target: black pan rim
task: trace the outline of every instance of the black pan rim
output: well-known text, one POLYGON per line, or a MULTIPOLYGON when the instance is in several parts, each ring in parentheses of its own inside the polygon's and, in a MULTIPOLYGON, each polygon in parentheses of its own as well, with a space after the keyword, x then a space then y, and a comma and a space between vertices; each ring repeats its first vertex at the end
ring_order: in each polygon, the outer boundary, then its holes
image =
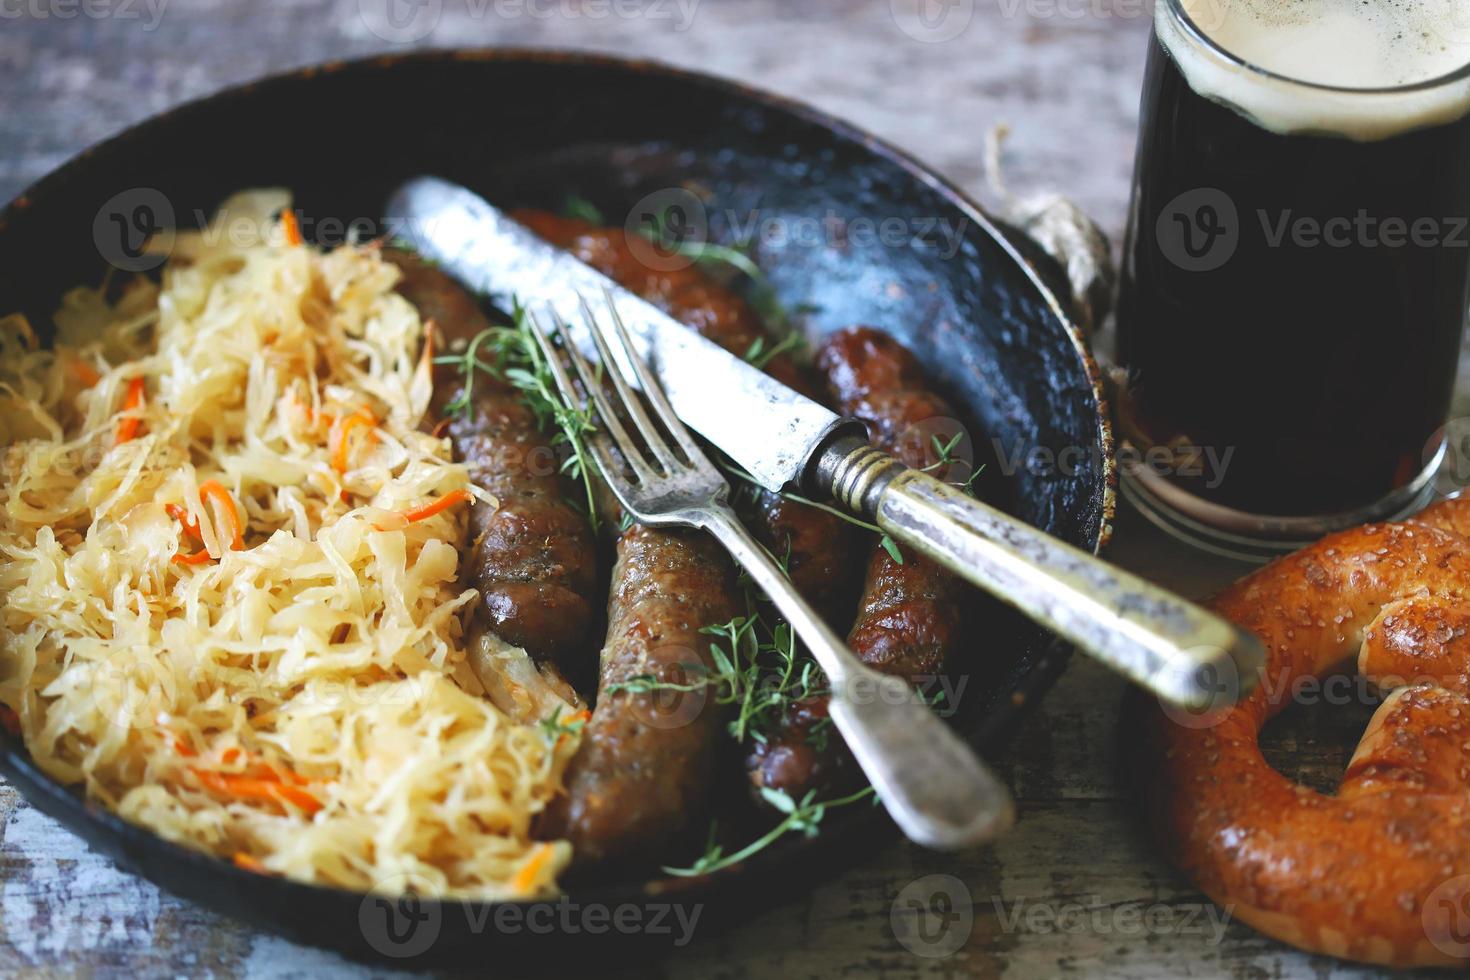
MULTIPOLYGON (((698 86, 806 121, 899 167, 914 180, 929 187, 996 241, 1023 273, 1064 330, 1085 373, 1094 403, 1102 469, 1098 521, 1091 550, 1101 554, 1113 535, 1118 477, 1114 453, 1115 446, 1104 382, 1084 332, 1031 257, 1016 246, 1010 230, 956 186, 905 151, 840 118, 796 100, 728 79, 652 60, 554 48, 494 47, 465 48, 441 47, 335 61, 289 69, 192 99, 133 124, 82 150, 27 187, 0 210, 0 235, 5 232, 12 215, 30 208, 68 180, 93 154, 144 139, 164 124, 216 109, 220 103, 246 97, 259 89, 298 85, 320 75, 366 71, 388 71, 399 65, 451 61, 498 61, 600 68, 660 77, 674 84, 698 86)), ((373 893, 273 877, 267 879, 208 854, 174 843, 97 805, 43 772, 19 743, 0 730, 0 771, 20 789, 29 802, 66 824, 93 847, 84 826, 109 837, 106 849, 130 866, 134 851, 162 849, 176 863, 216 880, 288 889, 306 895, 366 901, 373 893)), ((776 873, 776 862, 757 858, 706 877, 686 879, 664 877, 633 883, 597 884, 572 896, 609 903, 663 900, 703 901, 717 886, 741 882, 749 886, 776 873)), ((1015 730, 1023 704, 1039 696, 1054 682, 1070 659, 1071 646, 1054 638, 1018 683, 1010 700, 968 738, 975 744, 999 745, 1015 730)), ((850 842, 865 838, 881 842, 897 837, 897 828, 876 810, 871 817, 846 820, 830 835, 850 842)), ((431 900, 428 905, 488 908, 511 904, 527 909, 557 901, 494 901, 446 898, 431 900)), ((800 856, 809 848, 794 843, 778 852, 800 856)))
POLYGON ((635 59, 569 49, 513 47, 443 47, 396 54, 381 54, 299 67, 221 89, 187 101, 142 120, 82 150, 24 189, 0 210, 0 233, 4 232, 12 212, 30 207, 30 199, 47 191, 52 184, 63 182, 82 161, 100 149, 146 137, 152 129, 176 118, 213 109, 217 102, 243 97, 258 89, 300 83, 318 75, 371 69, 386 70, 398 65, 447 60, 528 62, 596 67, 661 76, 676 82, 711 89, 796 116, 858 144, 900 167, 914 179, 932 188, 984 230, 1023 271, 1063 327, 1087 375, 1092 395, 1098 406, 1098 431, 1104 478, 1102 509, 1094 553, 1102 553, 1111 539, 1116 512, 1118 477, 1109 402, 1102 374, 1081 327, 1029 257, 1016 247, 1009 231, 969 195, 904 150, 839 117, 797 100, 715 75, 677 67, 654 59, 635 59))

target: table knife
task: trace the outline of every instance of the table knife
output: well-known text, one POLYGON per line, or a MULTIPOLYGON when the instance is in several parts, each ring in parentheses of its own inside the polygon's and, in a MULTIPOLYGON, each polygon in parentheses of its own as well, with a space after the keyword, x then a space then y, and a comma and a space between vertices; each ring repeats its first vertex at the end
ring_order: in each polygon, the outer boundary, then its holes
POLYGON ((581 298, 607 297, 632 333, 637 353, 652 366, 678 416, 770 490, 797 487, 804 495, 835 500, 838 505, 1029 616, 1172 705, 1195 712, 1224 708, 1254 685, 1263 669, 1264 651, 1257 639, 1210 611, 1047 534, 869 445, 861 422, 839 416, 771 378, 535 234, 468 189, 432 176, 410 179, 391 195, 386 211, 387 232, 507 310, 517 303, 546 310, 570 329, 570 339, 592 357, 597 351, 580 315, 581 298))

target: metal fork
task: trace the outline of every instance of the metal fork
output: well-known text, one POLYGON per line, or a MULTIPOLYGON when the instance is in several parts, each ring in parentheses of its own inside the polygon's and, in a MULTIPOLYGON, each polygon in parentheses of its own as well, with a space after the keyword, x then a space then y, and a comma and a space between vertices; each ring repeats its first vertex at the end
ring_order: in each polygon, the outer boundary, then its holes
MULTIPOLYGON (((603 424, 587 443, 608 485, 627 512, 643 524, 697 527, 714 535, 779 609, 823 669, 832 687, 830 715, 894 821, 912 841, 936 849, 957 849, 988 841, 1003 833, 1014 820, 1014 805, 1006 788, 963 741, 925 705, 912 685, 864 666, 792 586, 787 576, 746 530, 728 503, 729 485, 676 416, 650 368, 639 358, 609 297, 606 316, 599 319, 583 296, 581 308, 619 405, 614 406, 601 379, 570 341, 557 348, 533 312, 529 320, 562 395, 572 404, 584 402, 560 358, 564 350, 603 424), (624 376, 618 364, 630 364, 649 405, 674 445, 670 445, 624 376), (619 346, 627 359, 622 362, 613 355, 612 345, 619 346), (638 441, 628 433, 624 418, 637 430, 638 441)), ((552 314, 553 323, 565 338, 567 327, 552 314)))

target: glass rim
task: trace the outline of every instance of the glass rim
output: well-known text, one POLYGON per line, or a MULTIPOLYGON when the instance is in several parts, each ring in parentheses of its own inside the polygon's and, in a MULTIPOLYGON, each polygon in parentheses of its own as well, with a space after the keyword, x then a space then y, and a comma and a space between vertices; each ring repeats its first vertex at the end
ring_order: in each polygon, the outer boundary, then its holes
POLYGON ((1470 61, 1451 71, 1422 81, 1383 87, 1351 87, 1315 82, 1280 73, 1251 62, 1227 49, 1210 37, 1191 17, 1183 5, 1183 0, 1161 0, 1191 40, 1201 44, 1231 64, 1264 79, 1288 84, 1315 91, 1346 95, 1387 96, 1434 90, 1459 81, 1470 80, 1470 61))

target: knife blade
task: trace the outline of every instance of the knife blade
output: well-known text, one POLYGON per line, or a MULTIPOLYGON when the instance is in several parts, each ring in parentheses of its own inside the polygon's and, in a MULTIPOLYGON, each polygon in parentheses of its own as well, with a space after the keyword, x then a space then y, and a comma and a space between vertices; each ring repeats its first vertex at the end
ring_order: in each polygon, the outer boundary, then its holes
MULTIPOLYGON (((595 303, 606 294, 630 330, 639 356, 652 367, 676 412, 686 424, 717 445, 770 491, 801 481, 819 448, 841 433, 863 433, 860 425, 841 417, 769 377, 759 369, 704 338, 559 248, 552 246, 468 189, 437 178, 421 177, 403 184, 389 200, 386 215, 389 234, 451 271, 463 284, 484 294, 504 310, 520 302, 551 313, 587 357, 595 362, 599 355, 580 308, 584 299, 595 303)), ((630 366, 623 362, 624 377, 635 378, 630 366)))
MULTIPOLYGON (((863 425, 838 416, 778 382, 539 237, 466 188, 436 178, 420 176, 404 184, 391 196, 386 212, 389 233, 508 310, 520 301, 548 309, 582 351, 596 362, 599 353, 583 315, 583 300, 611 302, 631 333, 636 354, 652 367, 677 415, 772 491, 793 483, 877 524, 883 531, 1075 643, 1082 650, 1205 723, 1255 686, 1264 668, 1264 649, 1257 639, 1212 612, 1041 531, 867 445, 863 425)), ((637 378, 625 358, 617 356, 625 378, 637 378)))

